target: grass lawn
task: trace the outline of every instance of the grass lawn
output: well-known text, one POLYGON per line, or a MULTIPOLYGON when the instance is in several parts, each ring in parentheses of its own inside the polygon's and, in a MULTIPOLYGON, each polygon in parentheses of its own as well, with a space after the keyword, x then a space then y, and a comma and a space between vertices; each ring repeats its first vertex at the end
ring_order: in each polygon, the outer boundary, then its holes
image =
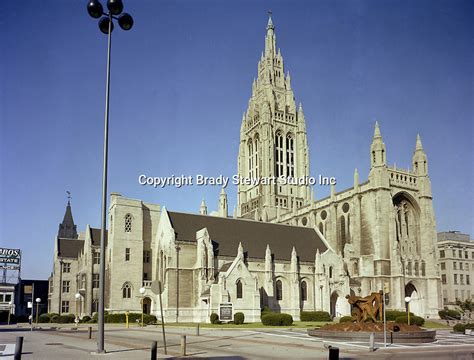
POLYGON ((438 328, 449 329, 453 327, 447 325, 444 323, 427 320, 425 320, 423 327, 429 329, 434 329, 438 328))
MULTIPOLYGON (((227 328, 236 329, 240 328, 244 329, 251 328, 308 328, 319 327, 328 323, 329 322, 306 322, 296 321, 290 326, 264 326, 261 322, 255 323, 245 323, 240 325, 232 324, 219 324, 201 323, 200 326, 202 328, 217 328, 215 329, 223 328, 227 328)), ((165 326, 188 327, 195 327, 198 325, 195 323, 166 323, 165 326)))

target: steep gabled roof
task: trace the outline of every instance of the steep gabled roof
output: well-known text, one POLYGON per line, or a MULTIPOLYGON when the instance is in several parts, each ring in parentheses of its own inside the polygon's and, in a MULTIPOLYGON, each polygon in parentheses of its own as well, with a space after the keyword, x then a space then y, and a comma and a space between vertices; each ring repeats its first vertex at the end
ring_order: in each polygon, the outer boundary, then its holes
POLYGON ((84 245, 84 240, 58 238, 58 244, 57 248, 58 254, 56 254, 60 257, 74 258, 78 258, 78 256, 84 245))
MULTIPOLYGON (((100 241, 101 229, 94 228, 90 228, 90 230, 91 242, 93 246, 100 246, 100 241)), ((105 234, 105 245, 107 248, 108 240, 108 232, 106 229, 105 234)))
POLYGON ((196 241, 196 232, 201 229, 207 228, 212 241, 217 243, 216 256, 236 256, 238 245, 241 241, 245 252, 252 258, 265 258, 266 244, 270 246, 271 251, 277 260, 291 260, 291 253, 294 246, 301 261, 314 262, 317 249, 322 253, 328 248, 313 228, 309 228, 246 220, 172 212, 168 212, 169 217, 178 241, 196 241))

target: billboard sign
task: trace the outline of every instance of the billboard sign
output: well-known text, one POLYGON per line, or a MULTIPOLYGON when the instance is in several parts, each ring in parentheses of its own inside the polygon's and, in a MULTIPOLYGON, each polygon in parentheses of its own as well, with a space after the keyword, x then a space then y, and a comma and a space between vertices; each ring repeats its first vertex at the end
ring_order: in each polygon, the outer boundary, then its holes
POLYGON ((15 266, 15 265, 19 267, 21 262, 21 250, 18 249, 0 248, 0 264, 6 265, 15 266))

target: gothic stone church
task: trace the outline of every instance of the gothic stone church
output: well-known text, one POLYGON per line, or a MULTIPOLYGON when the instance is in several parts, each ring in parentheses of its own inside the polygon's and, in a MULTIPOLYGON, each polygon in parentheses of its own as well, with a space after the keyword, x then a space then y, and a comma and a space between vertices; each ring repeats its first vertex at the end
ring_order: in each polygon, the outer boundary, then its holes
MULTIPOLYGON (((206 204, 202 202, 199 214, 177 213, 155 204, 127 198, 115 193, 111 194, 106 251, 106 309, 110 312, 141 311, 141 299, 146 313, 160 314, 158 297, 151 289, 158 279, 163 285, 163 310, 167 321, 206 322, 212 312, 219 313, 220 304, 232 304, 234 312, 243 311, 246 321, 260 321, 260 308, 267 305, 274 310, 291 314, 297 320, 301 310, 326 310, 336 317, 350 314, 350 307, 344 298, 348 294, 364 296, 390 285, 389 309, 405 309, 404 296, 412 296, 411 308, 417 315, 435 317, 441 304, 436 252, 436 230, 427 160, 420 138, 416 139, 412 170, 389 167, 386 162, 386 149, 377 123, 369 154, 371 165, 368 181, 360 183, 356 169, 353 187, 338 193, 332 186, 330 197, 316 201, 309 185, 238 185, 237 208, 232 218, 228 216, 227 197, 223 189, 219 197, 218 216, 208 216, 206 204), (143 297, 139 290, 142 286, 145 290, 143 297)), ((304 113, 301 105, 296 106, 289 73, 285 75, 283 58, 276 46, 275 28, 270 17, 267 27, 264 50, 258 64, 258 76, 252 86, 252 95, 242 120, 238 161, 238 174, 245 177, 300 177, 310 176, 308 147, 304 113)), ((74 313, 76 304, 81 316, 97 311, 99 256, 99 230, 87 227, 83 233, 76 233, 69 203, 56 240, 53 272, 50 278, 49 312, 74 313)))

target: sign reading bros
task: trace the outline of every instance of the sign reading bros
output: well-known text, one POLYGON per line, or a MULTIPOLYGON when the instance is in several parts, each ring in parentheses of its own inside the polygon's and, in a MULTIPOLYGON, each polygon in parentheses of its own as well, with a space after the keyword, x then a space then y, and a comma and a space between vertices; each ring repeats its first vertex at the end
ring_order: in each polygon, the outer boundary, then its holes
POLYGON ((14 264, 19 266, 20 265, 21 257, 21 250, 17 249, 0 248, 0 264, 14 264))

